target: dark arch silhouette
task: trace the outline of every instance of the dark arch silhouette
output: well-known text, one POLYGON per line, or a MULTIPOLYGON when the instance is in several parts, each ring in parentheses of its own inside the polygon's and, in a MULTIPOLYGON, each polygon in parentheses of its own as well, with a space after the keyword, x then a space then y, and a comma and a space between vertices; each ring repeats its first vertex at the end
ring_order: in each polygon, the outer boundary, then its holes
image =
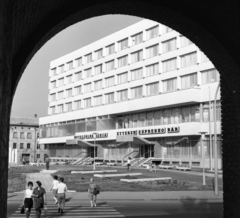
POLYGON ((192 41, 209 57, 220 73, 221 79, 221 90, 222 106, 223 160, 224 202, 224 217, 238 217, 240 208, 240 191, 239 187, 240 181, 240 158, 239 135, 240 130, 239 101, 239 89, 240 85, 239 66, 239 4, 237 0, 228 1, 210 0, 190 0, 178 1, 172 0, 155 2, 151 0, 127 0, 123 1, 119 0, 113 1, 93 0, 89 1, 69 0, 39 0, 1 0, 0 5, 0 119, 1 123, 0 136, 0 211, 3 211, 2 216, 6 217, 8 148, 9 126, 9 119, 13 97, 18 83, 26 67, 37 51, 52 37, 69 26, 89 18, 109 14, 121 14, 137 16, 153 20, 163 24, 169 26, 187 37, 192 41))

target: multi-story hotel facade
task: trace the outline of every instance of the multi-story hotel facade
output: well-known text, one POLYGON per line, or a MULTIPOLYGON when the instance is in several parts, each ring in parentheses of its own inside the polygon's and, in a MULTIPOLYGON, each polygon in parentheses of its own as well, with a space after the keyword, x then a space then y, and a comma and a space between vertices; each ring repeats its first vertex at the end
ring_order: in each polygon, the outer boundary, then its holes
MULTIPOLYGON (((210 156, 213 152, 209 139, 214 130, 213 113, 214 99, 219 81, 219 73, 211 62, 198 47, 185 37, 168 27, 150 20, 144 20, 57 59, 50 63, 49 78, 49 99, 48 116, 40 118, 40 124, 41 134, 39 143, 48 147, 50 157, 83 157, 94 156, 100 160, 116 160, 121 161, 128 157, 146 159, 140 163, 143 163, 150 159, 176 164, 181 163, 188 163, 194 166, 201 166, 204 158, 206 165, 210 165, 210 156), (204 152, 202 156, 202 144, 204 152), (94 142, 96 147, 94 153, 94 142)), ((221 135, 220 122, 221 116, 220 93, 217 93, 217 139, 219 163, 221 163, 221 135)))

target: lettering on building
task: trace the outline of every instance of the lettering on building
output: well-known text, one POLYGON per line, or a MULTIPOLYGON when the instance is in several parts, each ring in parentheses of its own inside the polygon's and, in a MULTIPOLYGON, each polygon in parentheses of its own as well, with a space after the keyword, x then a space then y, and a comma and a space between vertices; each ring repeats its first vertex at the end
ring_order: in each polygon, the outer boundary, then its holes
POLYGON ((167 128, 167 132, 170 133, 179 133, 180 131, 180 127, 169 127, 171 128, 167 128))
POLYGON ((143 135, 154 134, 162 134, 166 133, 166 128, 158 128, 154 129, 149 129, 143 130, 139 130, 139 135, 143 135))
POLYGON ((129 131, 117 132, 117 135, 137 135, 137 131, 136 130, 134 131, 129 131))
MULTIPOLYGON (((88 134, 90 135, 84 135, 74 136, 75 139, 94 139, 94 135, 92 134, 88 134)), ((96 136, 96 138, 107 138, 108 137, 108 133, 97 133, 96 136)))

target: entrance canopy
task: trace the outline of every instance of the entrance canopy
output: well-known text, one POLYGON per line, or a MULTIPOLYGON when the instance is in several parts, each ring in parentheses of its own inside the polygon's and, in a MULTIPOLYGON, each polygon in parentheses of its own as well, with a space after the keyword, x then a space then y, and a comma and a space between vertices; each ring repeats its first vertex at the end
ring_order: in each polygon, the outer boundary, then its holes
POLYGON ((116 142, 131 142, 135 144, 142 145, 147 145, 154 144, 154 143, 143 138, 139 136, 133 135, 118 135, 116 138, 116 142))
MULTIPOLYGON (((94 144, 88 142, 83 140, 77 139, 69 139, 71 140, 66 140, 66 144, 69 145, 78 145, 86 147, 94 147, 94 144)), ((95 146, 96 148, 96 145, 95 146)))

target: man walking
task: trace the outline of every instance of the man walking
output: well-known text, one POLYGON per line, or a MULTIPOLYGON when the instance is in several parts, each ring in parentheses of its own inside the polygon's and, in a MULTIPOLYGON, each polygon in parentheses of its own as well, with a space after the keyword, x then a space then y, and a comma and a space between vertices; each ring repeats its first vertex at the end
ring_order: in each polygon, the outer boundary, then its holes
POLYGON ((130 166, 131 168, 131 163, 130 165, 131 160, 129 156, 127 162, 127 167, 128 171, 131 171, 130 166))
POLYGON ((49 166, 50 160, 49 156, 47 155, 45 159, 46 166, 46 170, 49 170, 49 166))
POLYGON ((64 178, 61 177, 59 180, 59 184, 57 186, 57 190, 58 206, 58 212, 62 214, 63 214, 64 207, 65 205, 65 201, 67 189, 67 187, 65 183, 62 182, 64 182, 64 178))

